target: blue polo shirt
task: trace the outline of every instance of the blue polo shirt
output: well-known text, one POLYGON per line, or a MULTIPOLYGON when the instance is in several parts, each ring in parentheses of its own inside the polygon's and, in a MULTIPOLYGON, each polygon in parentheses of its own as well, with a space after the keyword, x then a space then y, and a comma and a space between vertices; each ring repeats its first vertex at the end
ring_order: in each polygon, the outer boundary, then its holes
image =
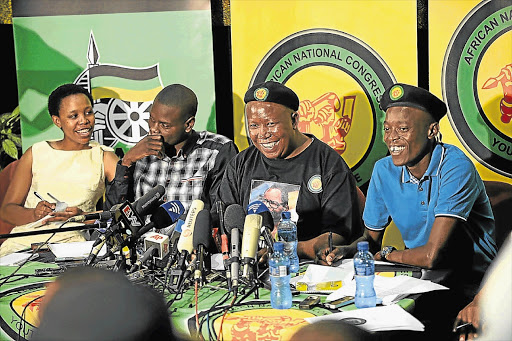
POLYGON ((386 157, 378 161, 375 165, 368 190, 363 219, 367 228, 376 231, 383 231, 391 218, 400 231, 405 244, 407 248, 415 248, 426 244, 436 216, 448 216, 466 221, 467 231, 473 241, 475 253, 472 269, 483 274, 496 254, 497 247, 493 238, 494 234, 494 219, 489 200, 483 183, 475 167, 469 158, 457 147, 446 144, 437 144, 434 149, 428 169, 421 179, 414 179, 405 166, 398 167, 393 164, 391 156, 386 157))

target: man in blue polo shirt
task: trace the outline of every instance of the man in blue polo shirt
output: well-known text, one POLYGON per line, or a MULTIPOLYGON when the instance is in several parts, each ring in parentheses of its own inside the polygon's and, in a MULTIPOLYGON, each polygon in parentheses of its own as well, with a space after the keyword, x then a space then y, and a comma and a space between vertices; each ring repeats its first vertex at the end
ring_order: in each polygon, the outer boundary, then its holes
POLYGON ((391 155, 380 160, 375 164, 368 191, 363 217, 366 228, 363 236, 350 245, 336 247, 332 253, 325 249, 323 260, 328 264, 355 255, 357 241, 368 240, 375 259, 417 266, 428 269, 450 269, 451 273, 444 283, 452 289, 442 300, 443 304, 435 303, 426 314, 428 320, 444 323, 451 318, 474 296, 485 271, 497 253, 494 238, 494 218, 484 185, 475 167, 469 158, 457 147, 440 142, 439 121, 447 112, 446 105, 438 98, 426 90, 405 84, 397 83, 386 89, 381 99, 380 106, 386 113, 384 124, 384 139, 391 155), (397 250, 391 246, 381 245, 384 230, 392 219, 402 234, 406 250, 397 250))
MULTIPOLYGON (((495 256, 497 248, 494 239, 494 220, 489 201, 482 181, 474 165, 464 153, 457 147, 439 142, 439 121, 446 113, 446 104, 426 90, 405 84, 394 84, 383 93, 380 104, 386 115, 384 123, 384 140, 388 147, 390 155, 378 161, 375 165, 369 187, 363 219, 367 230, 361 240, 368 240, 377 259, 419 266, 426 269, 441 268, 455 269, 458 274, 458 279, 468 297, 473 296, 487 267, 495 256), (406 246, 405 250, 399 251, 390 246, 381 245, 383 232, 392 219, 402 234, 406 246)), ((355 253, 356 240, 352 245, 336 248, 332 254, 326 254, 325 260, 329 264, 341 258, 350 257, 355 253)))

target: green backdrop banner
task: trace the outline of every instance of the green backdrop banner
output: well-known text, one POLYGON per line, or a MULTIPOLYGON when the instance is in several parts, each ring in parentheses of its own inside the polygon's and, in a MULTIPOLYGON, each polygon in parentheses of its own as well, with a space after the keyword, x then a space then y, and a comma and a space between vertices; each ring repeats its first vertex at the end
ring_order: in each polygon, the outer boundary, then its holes
MULTIPOLYGON (((216 131, 212 33, 210 3, 205 0, 184 4, 181 9, 171 3, 167 11, 161 6, 152 12, 136 11, 146 7, 140 5, 149 1, 139 1, 131 13, 93 13, 89 7, 86 14, 79 14, 76 6, 64 15, 52 15, 52 6, 40 8, 38 12, 29 6, 15 5, 13 18, 23 150, 41 140, 61 138, 62 134, 52 122, 47 110, 47 96, 58 86, 64 83, 76 83, 90 90, 95 100, 96 125, 94 132, 94 139, 105 145, 126 150, 140 140, 148 131, 149 110, 155 96, 164 86, 174 83, 181 83, 192 89, 198 96, 199 103, 196 129, 216 131)), ((53 13, 62 13, 64 9, 58 8, 53 13)), ((115 7, 107 5, 109 11, 114 11, 115 7)), ((29 4, 34 2, 26 0, 19 2, 29 4)))

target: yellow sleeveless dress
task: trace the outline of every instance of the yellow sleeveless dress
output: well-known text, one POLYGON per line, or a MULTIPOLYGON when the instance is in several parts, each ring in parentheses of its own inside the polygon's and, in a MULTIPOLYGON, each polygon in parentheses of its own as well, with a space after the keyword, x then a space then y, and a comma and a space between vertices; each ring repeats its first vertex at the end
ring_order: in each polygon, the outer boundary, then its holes
MULTIPOLYGON (((60 201, 67 203, 69 207, 76 206, 86 212, 96 211, 96 202, 102 197, 105 190, 105 180, 103 158, 104 150, 113 150, 94 141, 89 142, 91 149, 75 151, 66 151, 53 149, 46 140, 32 145, 33 162, 32 167, 32 182, 24 207, 29 208, 34 208, 40 200, 33 194, 36 192, 49 202, 54 202, 47 193, 51 194, 60 201)), ((12 238, 6 240, 0 247, 0 256, 4 255, 30 247, 31 243, 43 242, 47 240, 51 234, 42 234, 33 236, 12 238)), ((82 231, 73 231, 54 234, 48 243, 57 243, 81 241, 85 240, 82 231)), ((63 222, 56 222, 43 225, 31 223, 15 227, 11 233, 59 227, 63 222)), ((64 227, 74 226, 79 224, 68 223, 64 227)))

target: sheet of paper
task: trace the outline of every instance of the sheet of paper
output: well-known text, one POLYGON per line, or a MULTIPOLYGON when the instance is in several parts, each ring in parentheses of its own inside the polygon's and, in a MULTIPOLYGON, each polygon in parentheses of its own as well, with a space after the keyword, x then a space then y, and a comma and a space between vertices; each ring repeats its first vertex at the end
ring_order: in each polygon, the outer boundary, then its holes
MULTIPOLYGON (((354 275, 353 265, 343 264, 336 267, 326 266, 314 264, 310 264, 307 269, 304 275, 293 277, 290 282, 294 286, 298 287, 299 283, 302 286, 307 284, 308 290, 323 291, 326 293, 332 292, 334 290, 319 289, 314 287, 318 284, 324 283, 330 286, 328 283, 341 282, 342 284, 351 280, 354 275)), ((302 291, 306 289, 298 289, 302 291)))
MULTIPOLYGON (((383 298, 390 295, 423 293, 436 290, 448 290, 448 288, 442 285, 429 281, 407 276, 386 277, 380 276, 375 276, 374 285, 377 297, 383 298)), ((339 289, 329 295, 325 300, 330 301, 349 295, 354 296, 356 284, 355 279, 346 283, 339 289)))
MULTIPOLYGON (((60 243, 52 243, 48 245, 50 249, 57 259, 65 260, 66 259, 72 260, 75 259, 85 259, 90 253, 94 243, 94 241, 86 241, 82 242, 60 243)), ((103 246, 97 256, 102 256, 106 254, 106 245, 103 246)))
POLYGON ((396 330, 403 330, 424 331, 424 325, 412 315, 396 304, 384 306, 346 311, 329 315, 306 318, 305 320, 311 323, 328 320, 341 321, 352 324, 371 332, 377 331, 396 330))
MULTIPOLYGON (((34 228, 38 227, 47 226, 47 225, 48 224, 44 225, 41 224, 43 220, 53 217, 49 214, 44 217, 38 220, 26 225, 25 228, 34 228)), ((55 226, 52 226, 52 228, 60 227, 63 223, 64 225, 64 221, 60 222, 54 222, 55 226)))
POLYGON ((38 254, 33 254, 30 252, 21 252, 19 253, 12 253, 2 257, 0 257, 0 266, 15 266, 19 265, 29 258, 33 259, 37 258, 38 254))

